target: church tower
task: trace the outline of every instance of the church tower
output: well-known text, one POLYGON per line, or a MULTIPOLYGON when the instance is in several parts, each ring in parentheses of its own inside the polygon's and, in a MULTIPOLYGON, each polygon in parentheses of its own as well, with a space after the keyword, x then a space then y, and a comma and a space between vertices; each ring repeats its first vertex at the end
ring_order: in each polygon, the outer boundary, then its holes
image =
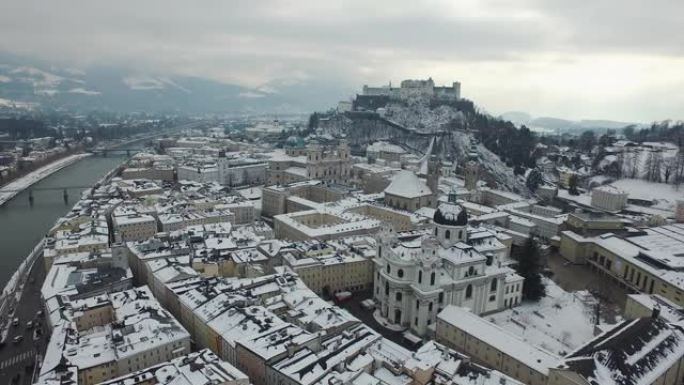
POLYGON ((440 162, 436 155, 431 155, 428 161, 427 186, 430 188, 432 195, 430 208, 431 207, 436 209, 439 196, 439 190, 438 188, 439 184, 440 162))
POLYGON ((465 166, 465 188, 471 191, 475 190, 477 186, 477 183, 479 179, 480 170, 479 169, 479 163, 473 160, 469 160, 465 166))

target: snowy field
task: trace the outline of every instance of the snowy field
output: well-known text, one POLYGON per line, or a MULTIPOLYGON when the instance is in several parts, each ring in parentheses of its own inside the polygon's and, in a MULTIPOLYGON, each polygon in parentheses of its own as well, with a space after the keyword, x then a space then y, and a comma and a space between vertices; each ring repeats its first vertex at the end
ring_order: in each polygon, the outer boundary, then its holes
MULTIPOLYGON (((608 184, 610 184, 628 193, 629 199, 637 199, 655 202, 652 206, 640 209, 631 205, 628 208, 646 213, 663 215, 664 216, 672 216, 676 204, 676 200, 684 200, 684 186, 679 187, 669 184, 652 182, 640 179, 621 179, 608 184)), ((591 206, 591 196, 589 192, 575 196, 569 194, 568 190, 563 189, 559 189, 558 193, 558 197, 566 200, 573 201, 581 205, 591 206)))
POLYGON ((676 200, 680 199, 684 199, 684 186, 681 186, 678 190, 676 186, 670 184, 650 182, 645 180, 635 179, 620 179, 610 184, 621 189, 628 193, 630 199, 654 200, 656 202, 652 207, 668 210, 673 210, 676 204, 676 200))
POLYGON ((63 168, 74 163, 79 160, 90 155, 91 154, 77 154, 75 155, 71 155, 44 166, 0 188, 0 206, 7 202, 19 193, 35 183, 63 168))
POLYGON ((566 292, 552 281, 547 279, 546 281, 547 296, 538 302, 532 303, 525 302, 518 307, 483 317, 486 319, 514 334, 531 344, 535 345, 562 356, 574 350, 594 337, 594 314, 596 299, 586 291, 572 292, 566 292))

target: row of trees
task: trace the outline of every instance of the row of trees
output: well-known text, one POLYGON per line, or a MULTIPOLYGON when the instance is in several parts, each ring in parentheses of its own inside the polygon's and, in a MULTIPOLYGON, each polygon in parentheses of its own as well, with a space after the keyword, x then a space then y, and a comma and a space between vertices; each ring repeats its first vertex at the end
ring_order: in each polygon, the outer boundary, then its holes
POLYGON ((623 134, 629 140, 641 143, 642 142, 665 142, 680 143, 684 137, 684 122, 680 121, 674 122, 670 120, 666 120, 661 122, 655 122, 648 128, 639 129, 633 125, 628 126, 623 129, 623 134))
POLYGON ((601 170, 603 173, 616 179, 625 178, 642 178, 653 182, 679 184, 684 183, 684 149, 680 148, 674 156, 665 157, 665 153, 661 150, 655 149, 650 149, 638 147, 618 153, 615 161, 608 164, 601 170))
POLYGON ((468 124, 470 129, 476 130, 476 136, 486 148, 498 155, 508 166, 515 168, 524 167, 531 168, 535 166, 535 159, 533 151, 538 141, 537 135, 528 128, 523 125, 519 130, 513 123, 499 119, 480 113, 475 113, 470 116, 468 124))

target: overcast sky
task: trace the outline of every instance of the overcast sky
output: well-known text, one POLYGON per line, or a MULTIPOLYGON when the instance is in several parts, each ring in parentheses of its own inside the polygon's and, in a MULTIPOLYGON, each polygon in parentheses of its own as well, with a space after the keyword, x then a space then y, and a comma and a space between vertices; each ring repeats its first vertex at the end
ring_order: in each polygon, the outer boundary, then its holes
POLYGON ((433 78, 438 83, 462 82, 462 94, 494 114, 518 109, 539 116, 646 121, 669 118, 684 119, 684 0, 450 0, 440 1, 358 0, 337 1, 327 0, 283 1, 272 0, 220 1, 124 1, 68 0, 62 1, 6 0, 0 1, 0 50, 78 66, 103 64, 130 67, 143 72, 194 75, 252 87, 276 80, 339 84, 341 100, 365 84, 379 84, 409 78, 433 78))

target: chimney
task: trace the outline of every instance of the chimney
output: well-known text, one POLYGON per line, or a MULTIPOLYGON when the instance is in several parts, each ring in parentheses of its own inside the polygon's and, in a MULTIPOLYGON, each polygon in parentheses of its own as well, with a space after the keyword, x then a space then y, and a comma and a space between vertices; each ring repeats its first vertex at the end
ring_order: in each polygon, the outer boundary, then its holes
POLYGON ((652 310, 651 318, 656 319, 659 317, 660 311, 660 305, 655 305, 652 310))

